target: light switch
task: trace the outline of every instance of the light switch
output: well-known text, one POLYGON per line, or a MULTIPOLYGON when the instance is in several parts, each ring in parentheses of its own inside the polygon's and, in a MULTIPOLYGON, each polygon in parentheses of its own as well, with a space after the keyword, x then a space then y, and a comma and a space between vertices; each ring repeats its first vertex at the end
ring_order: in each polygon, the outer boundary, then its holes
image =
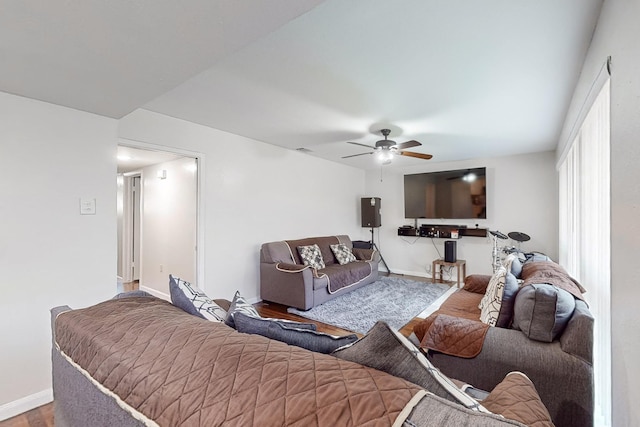
POLYGON ((83 215, 95 215, 96 213, 96 199, 87 199, 81 198, 80 201, 80 214, 83 215))

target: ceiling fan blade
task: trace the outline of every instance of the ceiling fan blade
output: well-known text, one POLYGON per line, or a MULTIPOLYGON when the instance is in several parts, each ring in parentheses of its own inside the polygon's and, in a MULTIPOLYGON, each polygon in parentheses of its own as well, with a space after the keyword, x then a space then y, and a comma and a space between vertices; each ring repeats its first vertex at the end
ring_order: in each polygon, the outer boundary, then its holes
POLYGON ((359 156, 373 154, 373 152, 368 152, 370 153, 363 153, 352 155, 344 156, 340 158, 346 159, 344 158, 349 158, 359 156))
POLYGON ((347 143, 360 146, 366 147, 370 149, 374 149, 377 148, 369 145, 353 142, 347 142, 347 143))
POLYGON ((427 160, 431 159, 433 156, 429 154, 425 154, 413 152, 403 151, 399 151, 398 154, 404 156, 412 157, 427 160))
POLYGON ((420 146, 422 145, 420 142, 413 140, 402 143, 396 144, 395 147, 399 150, 420 146))

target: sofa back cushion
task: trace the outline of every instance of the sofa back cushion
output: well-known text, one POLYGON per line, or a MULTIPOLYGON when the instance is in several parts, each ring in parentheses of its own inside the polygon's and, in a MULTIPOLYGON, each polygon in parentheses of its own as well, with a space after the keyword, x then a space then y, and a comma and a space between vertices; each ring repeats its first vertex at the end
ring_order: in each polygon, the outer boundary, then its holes
POLYGON ((299 246, 310 246, 316 244, 320 249, 324 263, 327 265, 335 264, 337 262, 329 245, 341 243, 337 236, 326 236, 324 237, 314 237, 295 240, 287 240, 286 242, 291 251, 295 264, 304 264, 304 263, 297 249, 299 246))
POLYGON ((575 297, 566 291, 550 284, 530 284, 521 288, 515 297, 513 327, 520 330, 531 339, 544 342, 552 342, 561 334, 569 321, 575 309, 575 297))

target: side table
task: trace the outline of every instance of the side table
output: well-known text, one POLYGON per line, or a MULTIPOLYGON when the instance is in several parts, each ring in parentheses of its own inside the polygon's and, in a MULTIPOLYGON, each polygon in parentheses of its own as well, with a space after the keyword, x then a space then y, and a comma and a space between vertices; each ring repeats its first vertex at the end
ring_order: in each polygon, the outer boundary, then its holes
POLYGON ((447 262, 440 258, 432 261, 432 279, 436 283, 443 283, 443 273, 442 271, 444 267, 457 267, 457 287, 460 288, 461 282, 464 283, 464 279, 466 276, 466 260, 459 259, 454 262, 447 262), (438 277, 438 271, 439 273, 439 280, 438 277))

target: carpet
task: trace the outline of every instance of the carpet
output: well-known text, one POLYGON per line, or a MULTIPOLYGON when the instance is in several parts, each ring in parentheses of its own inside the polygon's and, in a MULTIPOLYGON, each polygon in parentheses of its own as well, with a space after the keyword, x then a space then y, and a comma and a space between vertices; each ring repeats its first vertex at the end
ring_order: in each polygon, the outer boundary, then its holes
POLYGON ((290 313, 359 333, 364 334, 379 320, 385 321, 396 330, 400 329, 450 289, 449 285, 418 282, 398 277, 381 277, 373 283, 338 297, 306 311, 300 310, 290 307, 286 310, 290 313))

